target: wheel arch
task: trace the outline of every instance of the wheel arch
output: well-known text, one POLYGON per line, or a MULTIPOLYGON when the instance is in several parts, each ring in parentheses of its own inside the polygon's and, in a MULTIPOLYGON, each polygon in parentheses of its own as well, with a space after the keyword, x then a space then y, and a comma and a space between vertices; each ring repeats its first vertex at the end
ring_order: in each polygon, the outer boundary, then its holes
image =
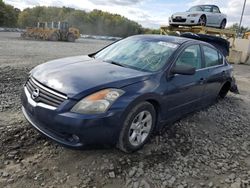
POLYGON ((201 18, 204 17, 205 19, 205 25, 202 26, 206 26, 207 24, 207 16, 205 14, 201 14, 199 18, 198 25, 202 25, 200 23, 201 18))
POLYGON ((207 17, 206 14, 202 14, 200 17, 204 16, 206 19, 207 21, 207 17))
POLYGON ((231 86, 231 82, 228 80, 224 82, 221 87, 218 93, 218 97, 221 98, 225 98, 225 97, 230 90, 231 86))
POLYGON ((69 35, 74 35, 75 36, 73 32, 69 31, 69 33, 68 31, 66 35, 68 36, 69 35))
POLYGON ((231 81, 227 80, 228 81, 225 81, 222 85, 221 90, 224 86, 230 89, 231 85, 231 81))
POLYGON ((153 105, 154 108, 156 113, 156 123, 154 129, 154 131, 158 131, 161 127, 160 121, 162 120, 162 109, 160 105, 160 102, 155 99, 147 99, 146 102, 148 102, 153 105))
POLYGON ((154 107, 156 114, 156 126, 154 127, 158 127, 159 124, 162 119, 162 109, 160 103, 161 105, 161 96, 157 94, 151 93, 149 94, 147 94, 139 96, 133 99, 126 108, 123 114, 123 115, 122 119, 124 120, 125 119, 127 114, 137 105, 140 103, 144 102, 148 102, 149 103, 154 107))

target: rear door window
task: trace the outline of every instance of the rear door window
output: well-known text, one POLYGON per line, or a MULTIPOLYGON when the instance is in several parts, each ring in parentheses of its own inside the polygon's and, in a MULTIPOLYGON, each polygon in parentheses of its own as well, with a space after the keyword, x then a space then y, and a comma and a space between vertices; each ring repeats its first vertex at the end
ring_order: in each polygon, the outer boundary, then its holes
POLYGON ((223 56, 216 50, 212 48, 207 46, 203 46, 204 55, 205 61, 205 67, 209 67, 216 66, 223 64, 223 56))

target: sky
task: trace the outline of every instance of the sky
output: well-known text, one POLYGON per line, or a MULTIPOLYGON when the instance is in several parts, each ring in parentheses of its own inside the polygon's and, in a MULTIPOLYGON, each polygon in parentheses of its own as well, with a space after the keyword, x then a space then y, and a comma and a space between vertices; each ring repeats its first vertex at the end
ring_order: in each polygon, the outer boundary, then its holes
MULTIPOLYGON (((190 6, 201 4, 213 4, 218 5, 223 13, 227 14, 228 20, 228 27, 234 23, 239 22, 244 0, 180 0, 176 1, 170 0, 69 0, 71 1, 63 0, 4 0, 5 3, 10 4, 22 10, 27 7, 42 6, 55 6, 59 7, 64 6, 70 7, 87 11, 90 11, 94 9, 98 9, 112 13, 116 13, 126 17, 131 20, 136 21, 144 27, 153 28, 158 28, 162 25, 168 25, 168 17, 177 12, 182 12, 188 10, 190 6)), ((244 17, 243 18, 243 26, 250 27, 250 0, 247 0, 244 17)))

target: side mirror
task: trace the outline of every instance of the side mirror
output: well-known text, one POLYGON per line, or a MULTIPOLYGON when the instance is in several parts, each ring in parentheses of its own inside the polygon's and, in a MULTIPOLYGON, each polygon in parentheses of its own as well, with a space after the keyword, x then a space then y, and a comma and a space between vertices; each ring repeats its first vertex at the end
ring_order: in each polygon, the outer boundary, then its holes
POLYGON ((176 65, 172 68, 170 72, 172 73, 170 74, 174 74, 189 75, 194 75, 196 71, 196 68, 190 65, 186 65, 182 64, 183 65, 176 65))

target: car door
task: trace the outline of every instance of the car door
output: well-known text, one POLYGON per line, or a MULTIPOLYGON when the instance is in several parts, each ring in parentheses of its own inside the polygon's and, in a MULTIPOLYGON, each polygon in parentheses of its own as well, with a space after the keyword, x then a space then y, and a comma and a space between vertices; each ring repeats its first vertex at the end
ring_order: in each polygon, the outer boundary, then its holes
POLYGON ((205 87, 203 97, 203 103, 206 102, 210 102, 215 100, 223 84, 226 80, 226 74, 225 69, 224 58, 222 54, 217 50, 214 48, 209 46, 203 45, 202 47, 204 60, 205 64, 205 68, 203 69, 205 77, 204 76, 205 82, 205 87))
POLYGON ((205 21, 207 21, 206 25, 209 26, 214 24, 214 19, 212 11, 212 6, 208 5, 204 5, 203 8, 203 10, 206 16, 207 20, 205 21))
POLYGON ((213 6, 213 12, 212 10, 213 14, 213 17, 212 15, 213 19, 213 24, 218 27, 219 27, 222 21, 222 17, 223 17, 218 7, 217 6, 213 6))
MULTIPOLYGON (((186 113, 190 112, 194 110, 199 106, 199 102, 203 92, 204 88, 203 82, 204 78, 203 71, 196 71, 195 75, 183 75, 177 74, 169 77, 166 82, 167 87, 164 98, 165 105, 167 110, 165 115, 169 118, 170 117, 174 118, 186 113)), ((199 44, 194 44, 196 45, 191 45, 185 48, 180 54, 174 63, 172 67, 179 64, 185 64, 190 65, 194 67, 198 70, 202 68, 201 48, 199 44)))

